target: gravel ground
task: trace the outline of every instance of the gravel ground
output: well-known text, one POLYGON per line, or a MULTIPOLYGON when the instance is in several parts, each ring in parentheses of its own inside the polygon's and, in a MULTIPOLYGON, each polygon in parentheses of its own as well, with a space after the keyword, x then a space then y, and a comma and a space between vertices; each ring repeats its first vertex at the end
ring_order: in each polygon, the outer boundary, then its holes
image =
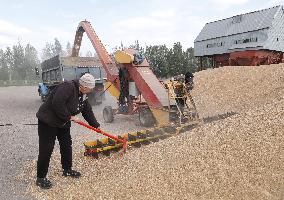
MULTIPOLYGON (((78 180, 61 178, 60 160, 57 146, 52 158, 49 176, 55 186, 50 190, 44 192, 34 185, 37 150, 37 126, 22 125, 26 123, 36 123, 35 113, 40 104, 36 91, 36 87, 16 87, 0 88, 1 115, 0 120, 1 124, 10 123, 14 126, 0 126, 1 147, 1 190, 0 199, 138 199, 284 199, 284 151, 283 147, 284 141, 283 131, 284 123, 284 64, 258 67, 227 67, 199 72, 195 76, 196 85, 193 94, 200 116, 205 117, 232 111, 239 113, 226 119, 203 125, 191 131, 138 149, 129 149, 126 155, 114 154, 109 158, 104 157, 98 160, 82 156, 83 147, 82 143, 96 138, 95 134, 74 124, 71 130, 74 139, 74 167, 83 173, 83 177, 78 180)), ((140 130, 137 117, 117 116, 113 124, 102 124, 102 129, 116 134, 131 131, 140 130)), ((115 101, 107 95, 107 100, 103 105, 94 107, 98 120, 102 122, 102 109, 104 105, 115 105, 115 101)))

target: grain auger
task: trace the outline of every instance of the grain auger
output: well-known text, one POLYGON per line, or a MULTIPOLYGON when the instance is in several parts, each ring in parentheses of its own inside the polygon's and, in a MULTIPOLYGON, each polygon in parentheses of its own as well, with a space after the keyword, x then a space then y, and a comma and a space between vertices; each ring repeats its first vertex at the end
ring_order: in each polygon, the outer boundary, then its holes
MULTIPOLYGON (((162 125, 155 126, 155 127, 131 133, 127 133, 119 135, 115 138, 110 137, 102 139, 99 139, 95 141, 85 142, 85 151, 84 155, 88 156, 92 156, 95 158, 99 158, 99 154, 101 153, 104 155, 109 156, 111 151, 117 151, 123 148, 125 150, 127 146, 140 147, 142 145, 146 145, 169 137, 192 129, 199 125, 200 120, 199 119, 194 102, 190 94, 190 86, 180 79, 178 80, 172 80, 164 84, 164 86, 168 94, 169 102, 168 110, 170 118, 170 123, 162 125), (125 146, 125 141, 127 145, 125 146)), ((153 120, 152 116, 149 117, 153 120)))
POLYGON ((108 155, 111 150, 119 150, 123 145, 121 141, 126 141, 128 145, 139 147, 142 144, 148 144, 170 136, 190 129, 199 123, 198 116, 194 102, 190 94, 190 90, 187 83, 180 80, 173 80, 165 84, 158 80, 150 68, 147 60, 139 51, 132 49, 125 49, 116 51, 113 58, 107 52, 91 25, 89 21, 81 21, 77 29, 72 52, 72 57, 78 57, 83 35, 85 31, 98 55, 107 76, 107 82, 105 86, 112 95, 117 98, 118 104, 117 109, 110 106, 106 106, 103 111, 103 115, 105 122, 110 123, 114 120, 114 115, 131 115, 138 114, 141 126, 152 127, 147 129, 132 133, 126 133, 117 136, 119 140, 114 140, 110 137, 103 139, 85 143, 85 155, 91 155, 97 158, 99 153, 103 153, 108 155))

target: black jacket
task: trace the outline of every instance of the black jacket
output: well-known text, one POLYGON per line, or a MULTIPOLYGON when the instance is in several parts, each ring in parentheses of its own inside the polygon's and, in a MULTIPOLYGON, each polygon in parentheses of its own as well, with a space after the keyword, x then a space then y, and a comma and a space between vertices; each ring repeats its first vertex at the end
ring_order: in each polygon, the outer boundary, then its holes
POLYGON ((51 93, 47 99, 40 107, 36 115, 39 120, 53 127, 66 128, 70 128, 71 124, 70 117, 78 114, 81 112, 85 120, 92 126, 96 128, 100 126, 95 117, 91 106, 88 101, 83 99, 83 95, 79 91, 79 83, 77 79, 72 81, 64 82, 53 89, 51 93))

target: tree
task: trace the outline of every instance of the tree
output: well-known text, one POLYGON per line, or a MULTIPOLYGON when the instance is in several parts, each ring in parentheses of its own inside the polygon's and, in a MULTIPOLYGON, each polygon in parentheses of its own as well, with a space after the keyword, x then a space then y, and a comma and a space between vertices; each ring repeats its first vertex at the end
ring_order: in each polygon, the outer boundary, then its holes
POLYGON ((29 44, 24 48, 18 41, 18 44, 13 46, 12 49, 8 46, 4 52, 1 48, 0 51, 0 80, 9 81, 10 83, 14 80, 26 81, 29 80, 36 80, 37 78, 35 74, 35 68, 39 66, 39 61, 36 49, 32 46, 29 44))
POLYGON ((175 42, 173 48, 169 50, 167 58, 168 64, 168 73, 172 76, 180 74, 184 72, 184 57, 183 53, 182 46, 178 41, 176 44, 175 42))
POLYGON ((68 42, 66 46, 66 56, 71 56, 72 52, 72 48, 70 42, 68 42))
POLYGON ((57 38, 55 38, 54 41, 53 54, 54 56, 59 55, 61 55, 63 53, 62 48, 62 46, 57 38))
POLYGON ((4 55, 5 62, 8 70, 9 78, 9 79, 7 80, 12 81, 12 75, 14 68, 14 62, 13 55, 12 51, 10 47, 7 47, 4 55))
MULTIPOLYGON (((138 39, 137 41, 136 39, 134 44, 129 46, 130 49, 134 49, 137 50, 142 53, 143 51, 144 53, 144 49, 140 46, 138 39)), ((123 48, 123 44, 121 42, 121 48, 123 48)))
POLYGON ((86 56, 87 57, 93 57, 92 52, 91 51, 87 51, 86 56))
POLYGON ((14 67, 13 65, 14 71, 14 79, 26 80, 26 71, 24 67, 23 68, 24 58, 24 49, 22 45, 21 45, 19 41, 18 44, 13 46, 13 61, 14 67))
POLYGON ((1 48, 0 50, 0 80, 4 80, 4 81, 8 80, 9 76, 9 70, 7 66, 7 63, 5 57, 5 53, 1 48))
POLYGON ((192 48, 188 48, 184 53, 185 62, 184 64, 186 72, 189 71, 193 73, 197 71, 197 64, 198 60, 194 57, 194 48, 190 47, 192 48))
POLYGON ((167 45, 157 45, 153 46, 148 46, 146 47, 145 56, 147 59, 150 65, 150 67, 155 75, 161 78, 167 77, 168 73, 168 60, 167 62, 168 48, 165 46, 167 45))
POLYGON ((189 48, 184 51, 183 52, 182 45, 178 42, 176 43, 175 43, 173 47, 169 49, 164 45, 147 46, 146 48, 145 55, 150 65, 150 67, 153 71, 155 75, 162 78, 166 78, 181 74, 184 74, 189 71, 194 72, 198 70, 196 68, 197 64, 197 60, 194 56, 194 50, 193 48, 189 48))
POLYGON ((42 60, 46 60, 52 57, 53 57, 54 53, 53 50, 53 46, 52 44, 47 42, 45 46, 42 50, 42 54, 41 56, 42 60))
POLYGON ((29 80, 35 80, 37 79, 36 72, 36 68, 39 68, 39 60, 38 58, 36 49, 31 45, 29 44, 27 44, 25 48, 25 53, 23 67, 25 68, 27 75, 26 79, 27 78, 29 80))
POLYGON ((183 51, 182 46, 179 42, 175 43, 172 49, 170 49, 167 58, 169 66, 168 73, 171 76, 176 76, 174 75, 184 74, 189 71, 192 72, 198 71, 197 70, 197 60, 194 56, 194 50, 193 48, 189 48, 185 51, 183 51))
POLYGON ((42 53, 42 57, 41 55, 42 60, 46 60, 53 57, 58 55, 63 56, 64 56, 64 51, 62 50, 62 46, 57 38, 54 39, 54 44, 47 42, 45 48, 43 48, 42 53))

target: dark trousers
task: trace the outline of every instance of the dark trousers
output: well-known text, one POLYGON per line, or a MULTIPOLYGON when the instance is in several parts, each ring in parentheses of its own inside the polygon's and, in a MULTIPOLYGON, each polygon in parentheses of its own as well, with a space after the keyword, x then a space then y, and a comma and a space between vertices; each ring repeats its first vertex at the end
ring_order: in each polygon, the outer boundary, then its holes
POLYGON ((42 178, 46 177, 48 170, 49 165, 51 156, 54 148, 56 137, 57 137, 60 146, 61 160, 62 167, 64 170, 71 169, 72 167, 72 141, 70 133, 70 128, 60 128, 52 127, 45 123, 39 120, 38 121, 38 125, 39 145, 39 152, 37 164, 37 176, 38 178, 42 178))

